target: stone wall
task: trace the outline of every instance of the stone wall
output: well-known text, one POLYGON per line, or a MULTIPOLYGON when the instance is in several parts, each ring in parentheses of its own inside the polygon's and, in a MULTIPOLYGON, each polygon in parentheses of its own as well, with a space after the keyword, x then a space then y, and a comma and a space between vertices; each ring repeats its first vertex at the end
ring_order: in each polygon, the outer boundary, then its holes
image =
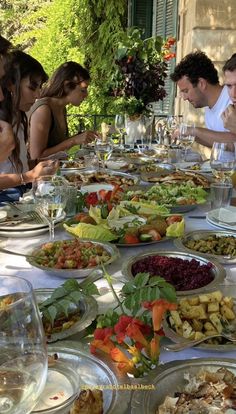
MULTIPOLYGON (((220 81, 223 82, 223 76, 221 70, 224 63, 232 54, 236 52, 236 0, 179 0, 179 38, 177 44, 177 63, 187 54, 198 49, 204 51, 214 63, 219 72, 220 81)), ((199 126, 204 126, 204 110, 198 109, 194 109, 189 103, 184 101, 178 97, 178 88, 175 103, 175 110, 176 114, 183 114, 185 118, 199 126)))
MULTIPOLYGON (((204 51, 214 63, 219 71, 221 82, 223 82, 223 77, 221 71, 223 64, 232 54, 236 52, 236 0, 179 0, 179 17, 180 15, 179 38, 177 44, 177 63, 187 54, 192 51, 199 49, 204 51)), ((196 121, 200 125, 204 124, 203 115, 199 115, 200 110, 195 110, 190 104, 178 98, 178 92, 177 90, 176 104, 177 112, 186 114, 192 121, 196 121)))

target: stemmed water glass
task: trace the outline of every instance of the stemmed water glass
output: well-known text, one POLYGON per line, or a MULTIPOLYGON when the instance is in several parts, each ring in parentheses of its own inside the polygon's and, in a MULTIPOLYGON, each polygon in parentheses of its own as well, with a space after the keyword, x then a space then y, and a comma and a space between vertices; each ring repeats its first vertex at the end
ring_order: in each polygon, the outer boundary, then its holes
POLYGON ((119 143, 119 147, 120 149, 124 149, 124 135, 126 131, 126 126, 125 115, 123 114, 119 114, 115 116, 115 127, 118 131, 120 135, 119 143))
POLYGON ((220 181, 223 182, 231 181, 231 177, 234 171, 236 164, 236 144, 232 142, 226 143, 218 142, 214 142, 212 148, 211 152, 210 163, 213 175, 220 181))
POLYGON ((54 239, 54 232, 55 222, 58 218, 62 216, 66 205, 68 184, 66 180, 62 177, 58 176, 43 176, 34 182, 32 187, 36 205, 36 209, 42 217, 43 216, 48 223, 49 227, 50 240, 53 241, 54 239))
POLYGON ((95 148, 94 146, 95 153, 100 162, 103 169, 105 169, 106 161, 109 160, 113 150, 113 142, 110 137, 106 137, 106 139, 103 139, 99 137, 95 140, 95 148))
POLYGON ((46 342, 42 324, 31 284, 24 279, 12 276, 0 276, 0 321, 1 325, 0 336, 0 414, 27 414, 31 412, 44 388, 47 377, 47 359, 46 342))
POLYGON ((175 131, 179 129, 179 117, 174 115, 169 115, 167 118, 166 122, 165 135, 164 139, 164 143, 169 145, 172 144, 175 139, 173 138, 174 136, 175 131))
POLYGON ((187 157, 188 149, 191 149, 195 139, 195 133, 194 135, 195 128, 195 124, 191 124, 181 123, 179 129, 179 143, 184 149, 184 161, 187 161, 187 157))

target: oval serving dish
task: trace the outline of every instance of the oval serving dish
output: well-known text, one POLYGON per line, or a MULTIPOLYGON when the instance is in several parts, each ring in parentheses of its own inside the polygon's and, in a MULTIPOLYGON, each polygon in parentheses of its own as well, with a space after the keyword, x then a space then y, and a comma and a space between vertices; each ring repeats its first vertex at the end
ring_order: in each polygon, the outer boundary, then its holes
MULTIPOLYGON (((81 293, 81 298, 78 305, 71 303, 69 310, 74 313, 78 310, 79 317, 78 321, 77 321, 67 329, 63 329, 58 332, 53 332, 50 334, 45 333, 48 343, 49 343, 64 339, 81 332, 85 329, 90 325, 97 315, 98 310, 98 306, 96 300, 91 296, 87 296, 81 293)), ((39 304, 50 298, 54 290, 52 289, 36 289, 34 291, 36 298, 38 304, 39 304)))
POLYGON ((207 239, 212 236, 225 237, 230 236, 235 238, 235 246, 236 244, 236 236, 235 232, 226 231, 208 230, 199 230, 195 231, 189 232, 182 237, 174 240, 174 244, 175 244, 177 248, 183 249, 185 251, 195 254, 195 253, 205 257, 216 259, 219 263, 226 264, 236 264, 236 255, 233 256, 229 255, 221 255, 212 253, 204 253, 203 251, 192 249, 186 246, 186 243, 192 241, 196 241, 207 239))
POLYGON ((168 251, 164 250, 162 251, 153 251, 146 253, 137 255, 130 258, 125 262, 122 268, 122 272, 127 279, 132 280, 134 276, 132 273, 132 266, 138 261, 145 258, 155 256, 164 256, 170 258, 179 258, 185 260, 191 261, 193 259, 197 261, 202 265, 206 265, 210 262, 212 266, 211 271, 213 278, 211 282, 201 287, 195 289, 189 290, 177 290, 177 295, 186 295, 199 293, 208 288, 212 288, 216 286, 220 283, 222 283, 226 275, 226 271, 217 261, 212 259, 208 259, 200 255, 196 254, 191 254, 186 252, 180 251, 168 251))
MULTIPOLYGON (((75 269, 61 269, 50 267, 44 266, 37 263, 34 257, 27 257, 26 255, 26 259, 29 264, 42 270, 49 274, 66 279, 75 278, 73 279, 85 278, 93 271, 101 267, 100 263, 99 265, 87 268, 75 269)), ((116 260, 119 256, 119 251, 116 246, 109 243, 101 242, 96 240, 86 239, 79 239, 80 242, 90 242, 95 245, 102 246, 107 252, 110 256, 110 258, 104 265, 105 267, 116 260)), ((31 256, 35 256, 40 249, 42 245, 40 245, 36 247, 30 253, 31 256)), ((56 242, 51 242, 49 243, 58 243, 56 242)), ((66 239, 68 240, 72 240, 74 239, 66 239)))

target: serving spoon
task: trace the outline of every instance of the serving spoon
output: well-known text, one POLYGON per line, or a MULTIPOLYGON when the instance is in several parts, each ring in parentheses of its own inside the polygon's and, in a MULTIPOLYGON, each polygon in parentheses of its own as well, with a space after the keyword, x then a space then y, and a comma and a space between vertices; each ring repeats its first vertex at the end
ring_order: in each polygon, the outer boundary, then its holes
POLYGON ((177 352, 185 349, 193 347, 212 338, 222 337, 232 342, 236 342, 236 333, 231 333, 225 330, 224 329, 221 333, 212 335, 196 340, 188 340, 177 343, 172 344, 163 346, 165 350, 177 352))
POLYGON ((37 257, 35 255, 31 255, 18 252, 7 250, 9 249, 1 248, 0 246, 0 252, 8 254, 13 255, 21 256, 27 258, 33 258, 37 257))

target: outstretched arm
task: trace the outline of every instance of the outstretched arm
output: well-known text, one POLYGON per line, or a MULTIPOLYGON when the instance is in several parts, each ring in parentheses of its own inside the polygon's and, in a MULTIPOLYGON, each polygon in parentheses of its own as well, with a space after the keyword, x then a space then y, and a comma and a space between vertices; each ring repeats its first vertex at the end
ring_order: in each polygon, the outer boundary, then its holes
POLYGON ((49 175, 53 175, 56 171, 58 167, 58 162, 49 160, 47 161, 43 161, 39 163, 31 170, 21 174, 0 174, 0 189, 4 189, 18 186, 32 182, 38 178, 42 176, 49 175))
POLYGON ((7 159, 15 147, 15 142, 13 133, 11 125, 4 121, 0 120, 0 162, 1 162, 7 159))
POLYGON ((224 127, 230 130, 231 132, 236 134, 236 106, 235 108, 232 104, 228 106, 222 114, 221 117, 224 123, 224 127))
POLYGON ((222 132, 210 130, 206 128, 196 127, 195 126, 194 132, 195 138, 196 136, 195 141, 200 144, 211 148, 213 144, 213 142, 236 142, 236 132, 235 134, 231 132, 222 132))

